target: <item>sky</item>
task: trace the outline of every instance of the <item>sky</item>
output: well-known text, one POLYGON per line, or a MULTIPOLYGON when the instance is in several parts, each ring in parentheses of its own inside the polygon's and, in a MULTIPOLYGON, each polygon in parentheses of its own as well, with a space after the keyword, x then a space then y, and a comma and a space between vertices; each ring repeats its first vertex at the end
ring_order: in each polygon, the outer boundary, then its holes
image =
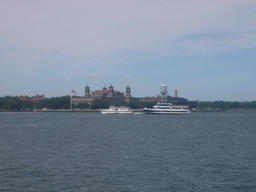
POLYGON ((189 100, 212 101, 256 101, 256 0, 250 0, 96 0, 45 0, 41 1, 27 0, 9 0, 0 2, 0 97, 8 95, 14 96, 44 94, 47 98, 70 95, 73 89, 79 96, 83 96, 85 87, 89 85, 91 91, 100 90, 105 86, 109 87, 111 83, 115 89, 124 92, 128 83, 133 97, 143 97, 160 95, 160 86, 166 83, 168 94, 173 97, 176 89, 179 96, 189 100))

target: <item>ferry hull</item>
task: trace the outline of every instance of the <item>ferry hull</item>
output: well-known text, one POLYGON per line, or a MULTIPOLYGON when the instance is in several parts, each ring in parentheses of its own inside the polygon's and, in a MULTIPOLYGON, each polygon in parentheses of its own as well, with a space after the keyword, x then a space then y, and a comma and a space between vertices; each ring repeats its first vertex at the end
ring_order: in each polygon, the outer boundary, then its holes
POLYGON ((101 111, 102 114, 116 114, 116 112, 105 111, 101 111))
POLYGON ((116 107, 112 106, 108 109, 102 109, 101 112, 103 114, 131 114, 134 112, 128 107, 124 107, 120 106, 122 107, 116 107))
POLYGON ((190 111, 169 111, 165 110, 161 111, 159 110, 143 110, 144 113, 149 114, 165 114, 180 115, 189 115, 190 113, 190 111))

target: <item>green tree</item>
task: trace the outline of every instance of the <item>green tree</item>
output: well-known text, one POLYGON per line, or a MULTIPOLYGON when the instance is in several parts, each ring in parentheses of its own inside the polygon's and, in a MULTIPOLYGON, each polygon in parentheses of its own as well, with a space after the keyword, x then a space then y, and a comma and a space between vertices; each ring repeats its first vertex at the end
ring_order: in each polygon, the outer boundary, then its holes
POLYGON ((96 99, 92 102, 91 109, 102 109, 109 108, 110 107, 110 103, 102 101, 103 100, 96 99))
POLYGON ((27 109, 28 108, 29 109, 33 109, 33 105, 34 105, 33 101, 23 101, 22 104, 22 108, 27 109))
POLYGON ((17 103, 12 103, 10 107, 11 109, 15 109, 20 110, 20 105, 17 103))
POLYGON ((256 108, 256 101, 252 101, 251 104, 251 108, 256 108))
POLYGON ((235 101, 237 102, 233 102, 232 107, 234 108, 238 108, 239 106, 239 102, 235 101))
POLYGON ((91 106, 87 103, 79 103, 76 107, 81 109, 85 108, 89 108, 91 106))
POLYGON ((2 101, 0 101, 0 109, 4 104, 4 102, 2 101))
POLYGON ((220 108, 218 109, 222 108, 226 108, 226 105, 224 101, 215 101, 214 104, 214 108, 220 108))
MULTIPOLYGON (((63 108, 66 109, 71 109, 71 105, 70 103, 67 103, 63 105, 63 108)), ((75 106, 73 105, 72 105, 73 108, 75 106)))
POLYGON ((44 99, 39 101, 37 105, 37 108, 43 108, 56 109, 60 109, 67 108, 69 104, 70 107, 70 96, 65 96, 63 97, 55 97, 55 98, 53 97, 49 99, 44 99))

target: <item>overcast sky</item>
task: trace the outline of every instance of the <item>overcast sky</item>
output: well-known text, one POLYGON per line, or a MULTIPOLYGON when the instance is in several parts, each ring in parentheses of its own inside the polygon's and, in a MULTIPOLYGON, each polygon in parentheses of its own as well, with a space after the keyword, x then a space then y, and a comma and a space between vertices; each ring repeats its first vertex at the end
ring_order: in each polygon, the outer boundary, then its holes
POLYGON ((217 100, 234 101, 256 101, 256 0, 110 0, 46 0, 40 1, 30 0, 16 1, 10 0, 6 1, 2 0, 0 6, 0 96, 13 95, 11 96, 44 94, 46 97, 71 95, 71 89, 75 90, 78 96, 84 96, 84 89, 87 83, 92 91, 108 87, 112 83, 115 90, 124 91, 128 83, 131 88, 131 92, 134 97, 156 96, 160 94, 160 84, 166 84, 169 96, 174 96, 174 92, 178 89, 178 96, 193 100, 213 101, 217 100))

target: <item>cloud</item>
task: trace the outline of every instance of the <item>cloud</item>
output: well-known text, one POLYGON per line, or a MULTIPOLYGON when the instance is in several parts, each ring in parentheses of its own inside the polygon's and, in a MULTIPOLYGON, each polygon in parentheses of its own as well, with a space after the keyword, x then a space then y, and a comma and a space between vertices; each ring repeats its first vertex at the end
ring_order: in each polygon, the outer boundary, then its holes
POLYGON ((181 38, 176 39, 173 43, 176 47, 182 47, 185 53, 195 54, 200 55, 211 54, 215 54, 223 52, 231 51, 235 51, 241 49, 245 49, 254 47, 256 42, 256 34, 255 30, 249 30, 251 31, 235 32, 237 33, 232 32, 224 33, 201 33, 191 34, 181 38))
POLYGON ((95 73, 88 73, 87 72, 86 77, 93 78, 101 79, 106 77, 105 76, 95 73))
MULTIPOLYGON (((184 78, 186 83, 191 80, 183 73, 193 72, 195 76, 201 76, 214 68, 219 60, 215 58, 224 55, 232 55, 232 51, 239 54, 240 66, 250 65, 249 70, 253 69, 253 55, 255 55, 256 29, 255 0, 224 0, 220 1, 208 0, 181 0, 177 1, 171 0, 148 1, 126 0, 122 1, 116 0, 100 0, 96 1, 70 0, 54 1, 50 0, 38 1, 10 1, 0 1, 0 73, 3 77, 3 84, 13 90, 21 88, 21 86, 12 86, 10 82, 19 84, 21 79, 28 79, 40 93, 40 88, 49 91, 50 86, 56 95, 61 86, 61 83, 56 84, 51 82, 63 82, 63 88, 70 84, 77 84, 77 89, 84 86, 84 79, 94 86, 99 86, 105 81, 114 83, 119 80, 120 84, 126 82, 134 86, 133 90, 140 92, 142 88, 150 94, 151 86, 164 83, 166 79, 184 78), (190 63, 193 58, 195 63, 190 63), (38 80, 36 84, 33 79, 38 80)), ((230 69, 233 69, 234 64, 230 56, 226 63, 230 63, 230 69)), ((6 92, 6 88, 0 88, 2 93, 6 92)))
POLYGON ((130 75, 125 75, 120 78, 122 79, 131 79, 133 77, 130 75))
POLYGON ((142 81, 147 80, 150 78, 140 77, 134 77, 130 75, 125 75, 120 78, 121 79, 127 82, 129 80, 134 80, 135 81, 139 80, 142 81))
POLYGON ((57 82, 70 81, 70 78, 66 78, 68 77, 64 78, 60 78, 54 79, 50 79, 50 81, 57 82))
MULTIPOLYGON (((26 2, 12 1, 0 1, 0 32, 3 38, 14 42, 19 43, 25 47, 39 49, 47 51, 59 51, 73 55, 85 56, 118 52, 125 50, 157 46, 165 41, 169 41, 192 34, 206 33, 213 30, 216 34, 223 33, 238 32, 242 33, 247 30, 256 29, 256 23, 254 11, 251 7, 255 6, 255 1, 236 0, 232 1, 205 1, 201 0, 189 1, 110 1, 105 0, 97 1, 87 1, 77 0, 75 1, 65 0, 60 2, 56 1, 43 1, 35 3, 31 1, 26 2)), ((188 48, 193 49, 192 45, 188 48)), ((201 46, 202 50, 206 48, 201 46)))

